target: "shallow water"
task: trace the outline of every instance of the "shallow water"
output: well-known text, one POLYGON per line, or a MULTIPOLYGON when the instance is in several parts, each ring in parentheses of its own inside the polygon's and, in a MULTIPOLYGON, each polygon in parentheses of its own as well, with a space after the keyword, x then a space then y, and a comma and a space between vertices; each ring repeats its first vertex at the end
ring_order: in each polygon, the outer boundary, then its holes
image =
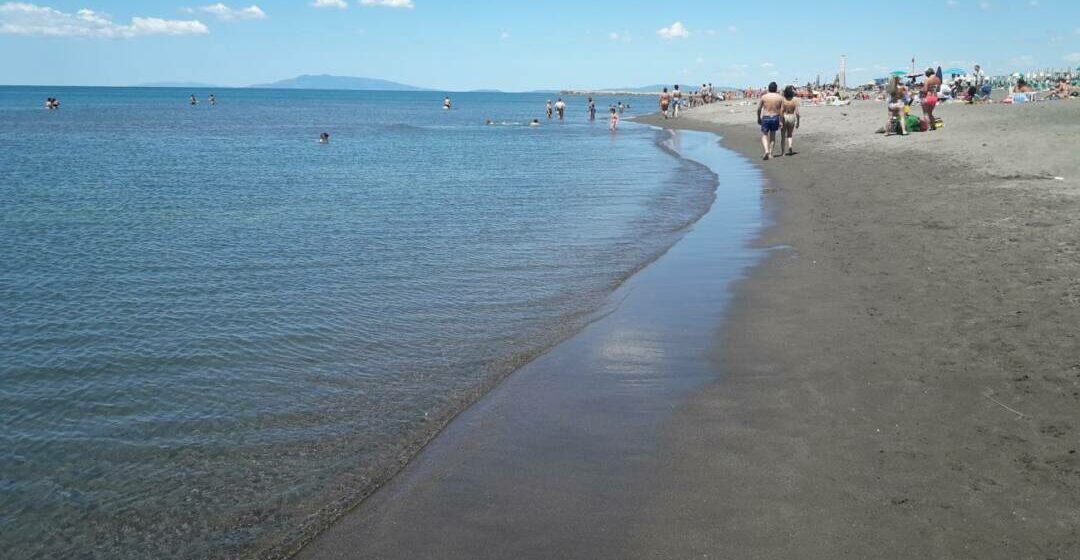
POLYGON ((458 94, 454 111, 441 111, 442 93, 401 93, 219 90, 217 106, 187 106, 187 90, 0 87, 0 316, 0 547, 15 557, 214 558, 265 550, 320 524, 361 497, 408 457, 448 419, 498 379, 594 318, 618 282, 667 249, 713 200, 714 176, 658 147, 661 132, 628 125, 612 136, 603 121, 587 122, 582 99, 571 99, 566 123, 543 119, 544 95, 458 94), (537 116, 543 126, 484 126, 484 119, 525 123, 537 116), (39 108, 46 96, 59 96, 64 108, 50 112, 39 108), (329 146, 314 142, 324 129, 333 136, 329 146))

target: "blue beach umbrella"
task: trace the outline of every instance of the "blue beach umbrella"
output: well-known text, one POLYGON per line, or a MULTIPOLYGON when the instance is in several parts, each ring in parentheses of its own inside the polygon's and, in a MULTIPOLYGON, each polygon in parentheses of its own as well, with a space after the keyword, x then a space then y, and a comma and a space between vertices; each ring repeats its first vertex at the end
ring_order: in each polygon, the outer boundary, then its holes
POLYGON ((943 79, 943 72, 941 66, 938 66, 936 71, 936 75, 938 79, 943 79))
POLYGON ((907 71, 903 70, 898 70, 891 72, 890 75, 895 76, 905 76, 907 75, 907 71))
POLYGON ((944 72, 945 74, 956 75, 962 75, 966 73, 966 70, 959 68, 953 67, 955 68, 950 68, 945 70, 944 72))

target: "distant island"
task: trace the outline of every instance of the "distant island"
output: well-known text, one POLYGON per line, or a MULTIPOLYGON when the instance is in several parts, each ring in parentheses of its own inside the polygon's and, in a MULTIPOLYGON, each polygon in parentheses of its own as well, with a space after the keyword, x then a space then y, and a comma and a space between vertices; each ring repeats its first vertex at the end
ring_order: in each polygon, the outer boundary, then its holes
POLYGON ((263 89, 302 89, 325 90, 356 90, 379 91, 432 91, 428 89, 386 80, 362 77, 339 76, 325 75, 304 75, 271 83, 254 85, 248 87, 263 89))

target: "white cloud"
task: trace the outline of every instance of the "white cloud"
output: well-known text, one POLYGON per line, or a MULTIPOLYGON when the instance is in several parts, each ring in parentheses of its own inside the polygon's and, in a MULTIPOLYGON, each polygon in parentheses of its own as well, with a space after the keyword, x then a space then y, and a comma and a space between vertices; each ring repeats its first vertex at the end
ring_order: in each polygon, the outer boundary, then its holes
POLYGON ((631 42, 631 35, 627 30, 622 32, 610 32, 608 36, 610 40, 614 41, 631 42))
POLYGON ((413 0, 360 0, 360 4, 363 6, 375 6, 393 8, 401 8, 413 10, 415 7, 413 0))
POLYGON ((1073 53, 1067 54, 1064 58, 1065 61, 1071 63, 1080 63, 1080 52, 1075 52, 1073 53))
POLYGON ((310 5, 317 8, 330 8, 347 9, 347 3, 343 0, 314 0, 310 5))
POLYGON ((211 5, 196 8, 188 8, 184 10, 189 13, 201 12, 212 15, 223 21, 263 19, 267 17, 264 11, 256 5, 252 5, 244 8, 233 8, 228 6, 223 3, 219 3, 211 5))
POLYGON ((657 33, 661 38, 668 39, 685 38, 689 37, 689 30, 683 25, 681 21, 676 21, 671 26, 662 28, 657 31, 657 33))
POLYGON ((771 68, 775 67, 775 64, 771 62, 763 62, 765 63, 761 63, 761 67, 764 68, 771 68))
POLYGON ((173 35, 206 34, 210 32, 205 24, 196 20, 170 20, 152 17, 133 17, 130 24, 124 25, 113 22, 109 16, 86 9, 81 9, 74 13, 63 12, 52 8, 33 4, 17 2, 0 3, 0 34, 9 34, 63 37, 126 38, 150 35, 173 35))

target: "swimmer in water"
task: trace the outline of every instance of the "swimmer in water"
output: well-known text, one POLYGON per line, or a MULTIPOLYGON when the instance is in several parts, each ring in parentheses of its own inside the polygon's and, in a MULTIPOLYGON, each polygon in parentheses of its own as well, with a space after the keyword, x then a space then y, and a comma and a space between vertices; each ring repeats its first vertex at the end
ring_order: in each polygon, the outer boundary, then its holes
POLYGON ((209 104, 212 106, 216 105, 216 99, 214 94, 210 94, 210 95, 208 99, 209 104))
POLYGON ((485 122, 486 125, 490 126, 495 125, 495 122, 493 120, 489 119, 488 118, 485 122))
POLYGON ((529 124, 530 127, 539 127, 540 123, 539 119, 534 118, 529 124))
POLYGON ((191 106, 194 106, 198 104, 198 100, 194 94, 193 93, 190 97, 189 102, 191 106))
POLYGON ((326 132, 322 132, 319 138, 318 143, 323 144, 328 144, 330 141, 330 135, 326 132))
POLYGON ((448 96, 444 98, 443 107, 444 109, 449 110, 452 108, 452 104, 451 100, 449 96, 448 96))

